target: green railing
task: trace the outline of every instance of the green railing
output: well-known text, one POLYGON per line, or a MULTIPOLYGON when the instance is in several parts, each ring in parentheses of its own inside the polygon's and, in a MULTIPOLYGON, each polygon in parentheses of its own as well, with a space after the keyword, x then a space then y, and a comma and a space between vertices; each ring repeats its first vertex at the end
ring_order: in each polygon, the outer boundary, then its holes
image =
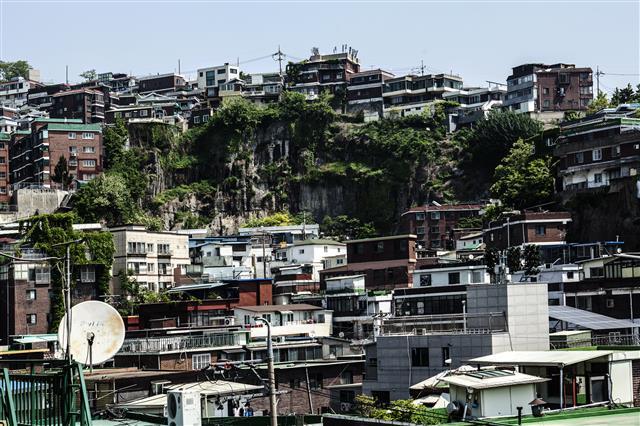
POLYGON ((46 369, 36 373, 35 362, 31 362, 31 373, 11 373, 4 367, 0 379, 0 421, 6 422, 8 426, 40 425, 47 426, 75 426, 78 420, 82 426, 91 426, 92 422, 82 368, 79 364, 74 363, 56 368, 46 369))

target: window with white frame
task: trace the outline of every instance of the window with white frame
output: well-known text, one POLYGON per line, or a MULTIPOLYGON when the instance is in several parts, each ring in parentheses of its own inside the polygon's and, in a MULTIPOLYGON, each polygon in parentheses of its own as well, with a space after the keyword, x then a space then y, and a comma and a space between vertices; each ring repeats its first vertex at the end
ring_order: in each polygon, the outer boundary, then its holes
POLYGON ((69 132, 68 135, 68 139, 76 139, 76 133, 74 132, 69 132))
POLYGON ((602 150, 598 148, 599 149, 594 149, 592 152, 593 161, 598 161, 602 159, 602 150))
POLYGON ((95 147, 89 146, 84 146, 83 149, 83 153, 95 153, 95 147))
POLYGON ((195 370, 201 370, 205 368, 210 366, 211 362, 211 354, 194 354, 192 357, 192 369, 195 370))
POLYGON ((83 167, 95 167, 96 165, 96 160, 83 160, 82 163, 83 167))
POLYGON ((95 276, 95 267, 92 265, 83 265, 80 269, 80 279, 82 283, 92 283, 96 281, 95 276))
POLYGON ((33 325, 37 324, 37 314, 33 313, 31 314, 27 314, 26 317, 26 323, 29 325, 33 325))
POLYGON ((36 290, 34 289, 27 289, 26 292, 26 299, 29 300, 36 300, 36 290))
POLYGON ((94 139, 94 133, 88 132, 83 132, 82 135, 82 139, 94 139))

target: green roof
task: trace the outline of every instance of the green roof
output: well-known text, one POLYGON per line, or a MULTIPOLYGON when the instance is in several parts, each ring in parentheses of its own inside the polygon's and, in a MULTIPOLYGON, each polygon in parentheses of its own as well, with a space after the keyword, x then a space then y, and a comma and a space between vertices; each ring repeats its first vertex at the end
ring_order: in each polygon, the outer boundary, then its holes
POLYGON ((39 117, 41 118, 37 118, 33 121, 43 123, 77 123, 82 124, 82 120, 80 119, 75 119, 55 118, 51 118, 39 117))
POLYGON ((309 245, 343 245, 345 244, 339 241, 327 239, 307 239, 309 240, 303 240, 297 241, 293 244, 296 246, 309 245))
POLYGON ((97 124, 85 124, 63 123, 51 123, 47 125, 48 130, 55 131, 88 131, 101 132, 101 125, 97 124))
POLYGON ((8 133, 0 132, 0 140, 10 140, 10 135, 8 133))

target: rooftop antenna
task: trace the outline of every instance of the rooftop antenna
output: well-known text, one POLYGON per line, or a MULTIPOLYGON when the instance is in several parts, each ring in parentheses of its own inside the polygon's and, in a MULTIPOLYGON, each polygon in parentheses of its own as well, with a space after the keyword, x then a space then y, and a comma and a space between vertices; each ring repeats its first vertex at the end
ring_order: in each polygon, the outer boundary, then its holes
POLYGON ((181 62, 179 58, 178 60, 178 74, 182 73, 181 72, 181 62))
POLYGON ((68 65, 65 66, 66 70, 66 80, 65 80, 67 85, 69 84, 68 73, 68 65))

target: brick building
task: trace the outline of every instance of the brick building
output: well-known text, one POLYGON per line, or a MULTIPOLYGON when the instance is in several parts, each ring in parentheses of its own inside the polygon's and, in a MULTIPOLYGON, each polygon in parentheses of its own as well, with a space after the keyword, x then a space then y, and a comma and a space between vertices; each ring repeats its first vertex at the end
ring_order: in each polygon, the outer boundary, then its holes
MULTIPOLYGON (((6 345, 9 336, 27 334, 44 334, 52 331, 52 318, 51 314, 52 304, 60 295, 55 292, 51 280, 51 267, 48 261, 42 261, 44 254, 38 251, 29 249, 23 249, 21 256, 33 260, 28 262, 19 262, 11 261, 0 266, 0 301, 0 316, 3 320, 0 330, 0 345, 6 345)), ((96 299, 97 293, 96 273, 98 266, 94 265, 84 265, 74 268, 75 285, 72 294, 73 305, 82 301, 96 299)))
POLYGON ((63 119, 48 119, 40 118, 33 121, 29 130, 16 132, 12 136, 9 148, 9 165, 11 174, 10 178, 14 189, 28 185, 37 185, 48 188, 61 186, 60 183, 53 182, 54 170, 61 156, 66 159, 69 172, 73 180, 70 186, 75 186, 80 182, 85 182, 92 179, 102 172, 102 130, 99 124, 82 124, 80 119, 71 120, 63 119))
POLYGON ((11 138, 9 134, 0 132, 0 205, 9 203, 10 199, 9 161, 9 145, 11 138))
POLYGON ((185 78, 180 75, 172 73, 148 76, 138 78, 138 92, 141 94, 154 92, 157 93, 174 92, 178 90, 184 89, 187 85, 185 78))
POLYGON ((52 104, 49 115, 53 118, 80 119, 84 124, 95 123, 103 123, 105 116, 105 95, 103 91, 90 88, 82 88, 78 89, 59 92, 52 95, 52 104))
POLYGON ((357 56, 357 52, 349 48, 349 52, 336 53, 327 55, 322 55, 317 51, 306 61, 298 63, 290 63, 287 67, 287 80, 290 90, 305 94, 308 99, 315 99, 320 93, 324 92, 346 97, 346 88, 352 76, 360 71, 360 64, 357 56))
POLYGON ((546 112, 585 111, 593 98, 592 88, 593 84, 591 68, 585 67, 576 68, 575 64, 567 64, 561 63, 550 65, 539 63, 531 63, 517 66, 512 69, 512 73, 507 79, 507 95, 503 105, 507 109, 522 113, 546 112))
POLYGON ((431 249, 436 250, 454 250, 456 246, 455 234, 454 229, 461 228, 461 220, 465 220, 479 224, 480 226, 481 222, 479 215, 484 206, 480 204, 452 204, 448 205, 425 205, 412 208, 403 214, 400 219, 400 227, 401 231, 417 235, 417 243, 427 250, 431 249))
POLYGON ((385 81, 395 76, 391 73, 380 69, 370 70, 352 74, 347 89, 347 112, 355 114, 361 111, 365 114, 365 120, 369 115, 382 118, 384 109, 383 98, 383 92, 385 81))
POLYGON ((569 222, 572 220, 570 212, 524 212, 489 223, 483 230, 483 239, 488 249, 492 248, 503 250, 509 247, 531 244, 542 246, 551 246, 564 245, 569 222))
POLYGON ((412 282, 411 272, 415 269, 416 259, 416 235, 411 234, 347 241, 347 265, 326 269, 320 271, 320 289, 326 288, 326 278, 357 275, 365 275, 365 286, 366 290, 381 289, 391 289, 403 287, 410 287, 412 282))

